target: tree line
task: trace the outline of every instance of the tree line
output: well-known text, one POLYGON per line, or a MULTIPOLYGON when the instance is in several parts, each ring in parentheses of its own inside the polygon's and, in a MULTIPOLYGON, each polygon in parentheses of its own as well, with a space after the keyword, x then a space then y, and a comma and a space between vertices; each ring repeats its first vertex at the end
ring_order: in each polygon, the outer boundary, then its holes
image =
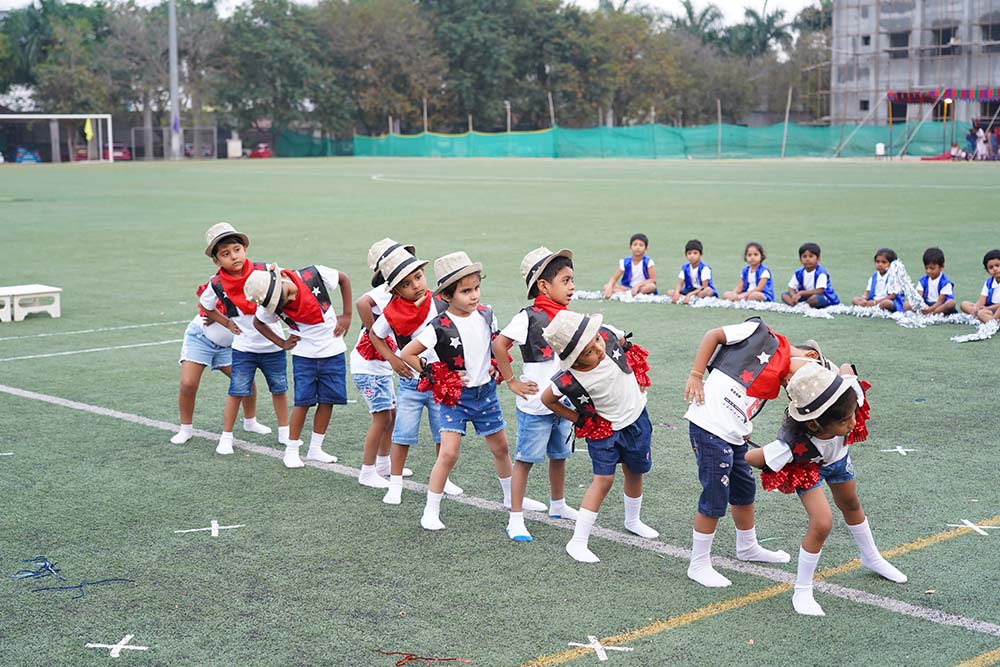
MULTIPOLYGON (((311 6, 284 0, 251 0, 223 18, 212 1, 177 0, 180 71, 185 125, 204 125, 206 113, 237 129, 311 127, 330 137, 385 133, 391 115, 404 133, 422 130, 425 99, 430 129, 442 132, 465 131, 471 118, 477 130, 503 130, 509 103, 514 130, 550 127, 549 95, 558 125, 566 127, 659 123, 691 125, 716 122, 716 100, 721 98, 724 121, 739 122, 750 110, 784 110, 788 87, 793 87, 795 108, 823 116, 824 107, 810 98, 810 90, 828 89, 831 0, 822 0, 791 18, 781 10, 747 8, 743 21, 725 26, 718 6, 682 0, 680 14, 670 16, 624 0, 604 0, 591 12, 556 0, 322 0, 311 6)), ((132 0, 83 5, 57 0, 37 0, 35 4, 8 12, 0 24, 0 91, 26 90, 40 113, 141 113, 144 126, 164 125, 169 107, 167 31, 167 3, 142 8, 132 0)))

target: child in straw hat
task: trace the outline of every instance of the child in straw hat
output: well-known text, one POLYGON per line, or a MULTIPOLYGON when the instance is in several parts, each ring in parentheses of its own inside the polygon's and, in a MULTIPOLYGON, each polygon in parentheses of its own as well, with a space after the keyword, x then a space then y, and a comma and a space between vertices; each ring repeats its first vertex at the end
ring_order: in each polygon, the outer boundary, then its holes
POLYGON ((605 431, 587 438, 588 450, 592 461, 593 479, 582 500, 573 536, 566 547, 567 553, 578 562, 597 563, 600 559, 589 550, 588 543, 600 506, 612 487, 617 467, 620 462, 624 476, 625 528, 643 538, 654 539, 660 534, 640 520, 644 476, 651 468, 651 426, 646 409, 647 398, 627 360, 621 332, 604 326, 601 314, 585 315, 562 309, 543 330, 544 337, 558 355, 561 372, 554 376, 542 395, 542 403, 556 414, 580 426, 601 418, 606 426, 605 431), (576 409, 571 409, 560 401, 565 396, 576 409))
POLYGON ((854 441, 858 413, 865 405, 866 398, 857 378, 849 367, 841 367, 842 375, 819 364, 810 363, 797 370, 786 385, 790 401, 785 422, 774 442, 746 454, 748 464, 765 469, 765 489, 769 486, 766 474, 782 470, 790 481, 785 493, 796 491, 809 517, 809 525, 800 547, 797 576, 793 596, 793 607, 800 615, 825 616, 822 608, 813 598, 813 578, 823 545, 832 527, 831 507, 821 488, 824 480, 829 484, 831 492, 861 553, 860 559, 863 566, 896 583, 906 583, 907 577, 884 558, 876 547, 868 520, 857 496, 854 468, 847 445, 854 441))

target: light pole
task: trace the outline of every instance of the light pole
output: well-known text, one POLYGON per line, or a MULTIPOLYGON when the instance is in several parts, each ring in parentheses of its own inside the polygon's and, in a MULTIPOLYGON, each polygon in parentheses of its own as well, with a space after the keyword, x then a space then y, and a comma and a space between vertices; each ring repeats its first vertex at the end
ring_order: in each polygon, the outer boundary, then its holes
POLYGON ((178 74, 177 25, 176 7, 175 0, 169 0, 168 7, 168 40, 169 62, 169 81, 171 105, 170 152, 169 159, 176 160, 181 159, 181 146, 180 108, 178 74))
POLYGON ((509 100, 505 100, 504 103, 506 111, 506 131, 509 133, 511 130, 511 105, 509 100))
POLYGON ((944 121, 943 128, 943 153, 949 153, 949 148, 947 144, 947 125, 948 121, 949 107, 953 102, 952 98, 945 98, 943 102, 944 105, 943 110, 944 121))

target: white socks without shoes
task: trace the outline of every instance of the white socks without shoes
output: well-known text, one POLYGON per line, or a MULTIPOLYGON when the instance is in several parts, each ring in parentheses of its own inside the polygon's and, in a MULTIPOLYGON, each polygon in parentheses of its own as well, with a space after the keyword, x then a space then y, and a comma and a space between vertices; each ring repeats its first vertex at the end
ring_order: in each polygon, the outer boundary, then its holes
POLYGON ((289 438, 289 426, 278 426, 278 444, 288 444, 289 438))
POLYGON ((588 545, 589 537, 597 518, 598 514, 582 507, 578 513, 573 536, 565 548, 567 553, 576 561, 587 563, 596 563, 601 560, 590 551, 588 545))
MULTIPOLYGON (((512 477, 498 478, 503 491, 503 506, 507 509, 511 509, 511 491, 512 477)), ((525 496, 522 500, 522 511, 537 511, 539 512, 546 511, 547 507, 544 503, 531 499, 525 496)), ((447 486, 445 492, 448 493, 447 486)), ((448 494, 451 495, 458 495, 456 494, 448 494)))
POLYGON ((561 518, 575 521, 578 517, 578 511, 567 505, 564 498, 558 499, 550 499, 549 511, 548 514, 550 518, 561 518))
MULTIPOLYGON (((444 494, 452 496, 456 496, 464 494, 464 489, 453 483, 450 478, 446 478, 445 486, 443 490, 444 494)), ((406 469, 404 469, 404 477, 405 475, 406 469)))
POLYGON ((796 580, 793 596, 793 607, 797 613, 810 616, 825 616, 823 609, 815 600, 813 596, 813 585, 814 575, 821 552, 813 554, 800 547, 796 580))
POLYGON ((329 454, 323 451, 322 447, 325 435, 314 432, 312 431, 309 448, 307 454, 306 459, 323 463, 334 463, 338 461, 337 457, 329 454))
POLYGON ((272 429, 258 422, 256 418, 243 418, 243 427, 244 431, 260 434, 271 434, 272 429))
POLYGON ((363 464, 358 478, 359 484, 372 488, 389 488, 389 481, 377 473, 376 465, 365 465, 363 464))
MULTIPOLYGON (((376 456, 375 470, 379 476, 387 477, 391 475, 391 456, 376 456)), ((411 469, 404 467, 402 475, 405 478, 412 477, 413 473, 411 469)))
POLYGON ((716 532, 705 534, 693 531, 693 538, 692 553, 687 575, 691 579, 707 587, 726 587, 731 585, 731 581, 713 568, 711 564, 711 550, 716 532))
POLYGON ((659 532, 643 523, 640 519, 642 500, 642 496, 634 498, 624 495, 625 527, 628 531, 647 539, 654 539, 659 537, 659 532))
POLYGON ((513 540, 519 542, 529 542, 533 539, 527 529, 524 522, 523 512, 511 512, 506 530, 507 535, 513 540))
POLYGON ((907 576, 896 568, 881 555, 875 544, 867 517, 862 523, 848 527, 861 553, 861 564, 866 568, 893 582, 904 583, 908 580, 907 576))
POLYGON ((222 432, 216 451, 217 454, 228 455, 233 453, 233 433, 231 432, 222 432))
POLYGON ((421 520, 421 525, 424 529, 435 531, 444 529, 445 525, 441 522, 439 517, 440 511, 440 503, 444 493, 434 493, 428 490, 426 503, 421 520))
POLYGON ((737 536, 736 553, 738 560, 772 563, 786 563, 790 561, 790 554, 782 550, 772 551, 762 548, 757 540, 755 527, 748 530, 736 530, 737 536))
POLYGON ((394 505, 399 505, 401 502, 401 496, 403 476, 391 475, 389 479, 387 491, 383 498, 383 503, 394 505))
POLYGON ((193 436, 193 424, 180 424, 180 430, 170 439, 170 443, 178 445, 188 442, 193 436))
POLYGON ((299 449, 302 444, 302 440, 297 440, 293 441, 287 441, 283 461, 286 468, 301 468, 305 465, 299 456, 299 449))

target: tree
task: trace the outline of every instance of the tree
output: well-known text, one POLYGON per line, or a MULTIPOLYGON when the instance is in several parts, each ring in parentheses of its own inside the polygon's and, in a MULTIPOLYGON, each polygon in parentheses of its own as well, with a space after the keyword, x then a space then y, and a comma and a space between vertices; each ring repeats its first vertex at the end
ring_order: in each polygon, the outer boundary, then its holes
MULTIPOLYGON (((220 72, 217 64, 223 44, 223 33, 213 0, 198 2, 194 0, 180 0, 177 4, 178 56, 183 66, 184 81, 183 86, 190 104, 193 126, 198 127, 205 124, 202 118, 204 104, 217 84, 216 78, 220 72)), ((200 158, 203 153, 200 133, 195 132, 193 139, 193 155, 200 158)))
POLYGON ((729 54, 749 60, 761 57, 770 52, 774 45, 780 46, 787 51, 791 46, 793 37, 789 29, 789 24, 785 23, 785 11, 780 9, 767 13, 766 0, 760 13, 749 7, 745 8, 745 17, 743 22, 726 28, 723 38, 723 45, 729 54))
POLYGON ((805 7, 797 14, 791 25, 792 28, 800 33, 810 33, 826 31, 832 28, 833 5, 833 0, 818 0, 818 4, 805 7))
POLYGON ((681 4, 684 9, 684 15, 669 18, 672 28, 686 31, 704 43, 711 43, 718 40, 724 16, 718 6, 713 3, 708 3, 701 11, 696 10, 692 0, 681 0, 681 4))

